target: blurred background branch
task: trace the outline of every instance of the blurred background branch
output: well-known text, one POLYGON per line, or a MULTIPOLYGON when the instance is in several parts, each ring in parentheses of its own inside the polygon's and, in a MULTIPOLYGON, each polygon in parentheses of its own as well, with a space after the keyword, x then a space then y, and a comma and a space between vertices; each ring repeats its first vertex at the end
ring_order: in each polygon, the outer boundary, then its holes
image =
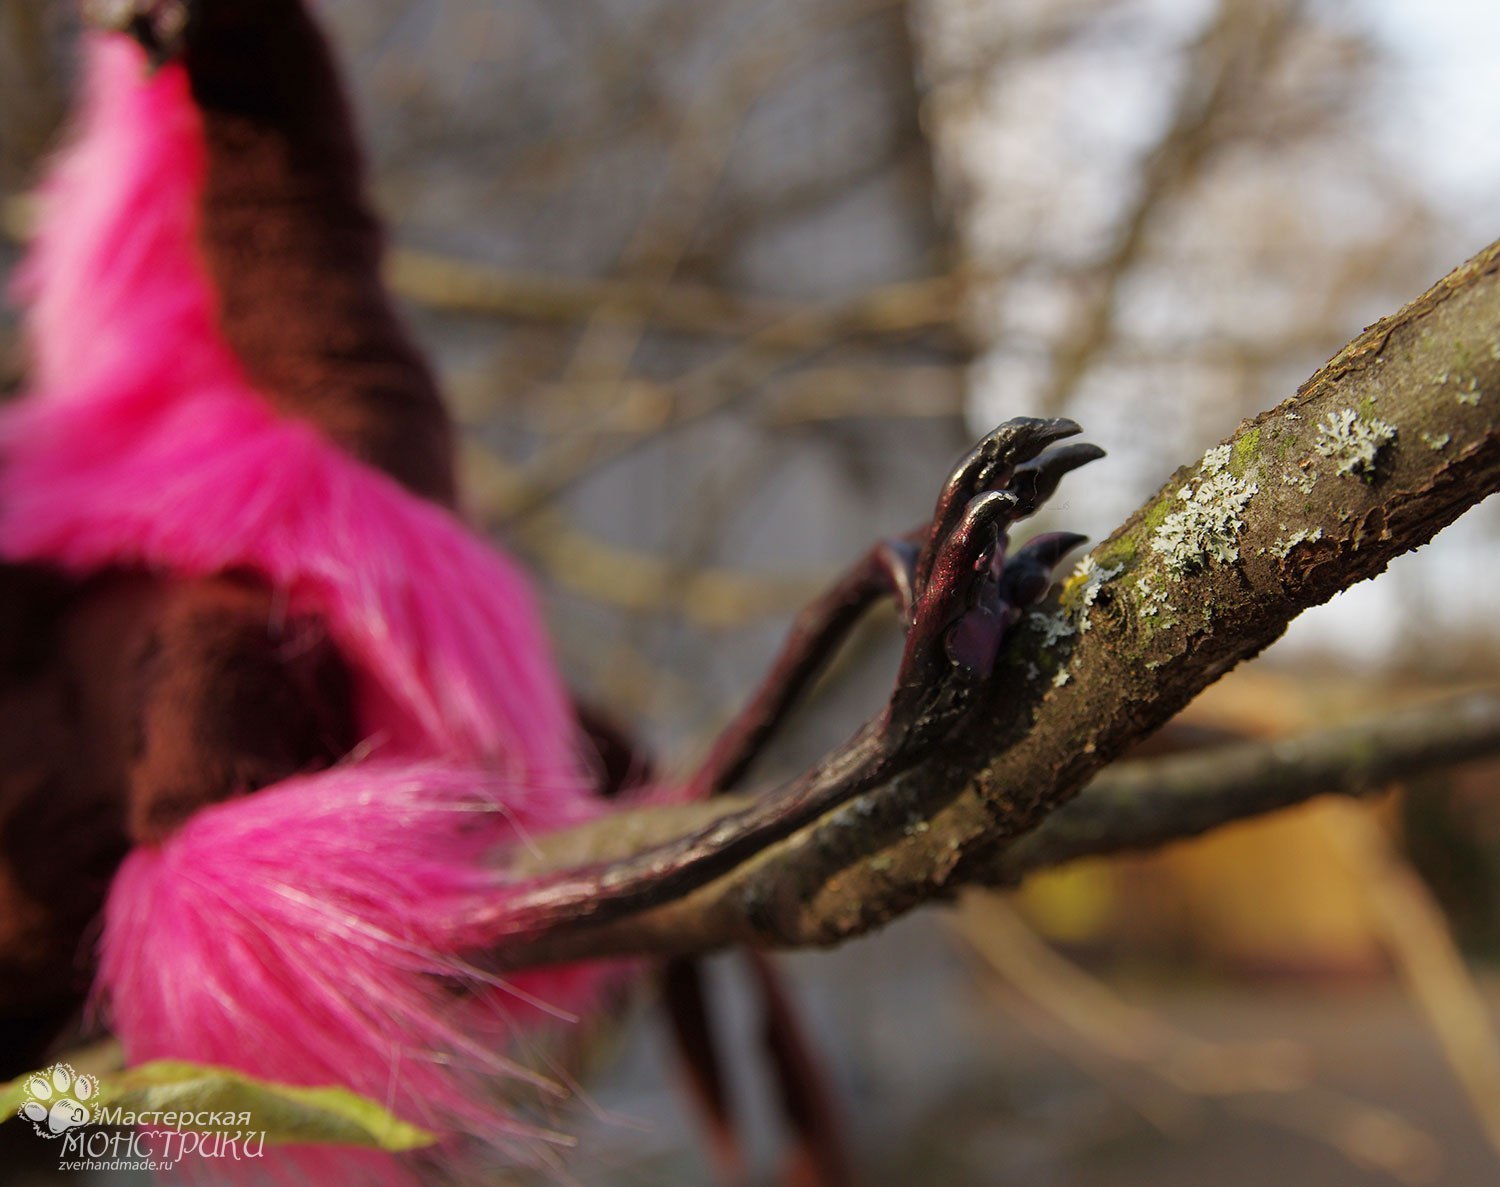
POLYGON ((1038 827, 998 853, 987 877, 998 884, 1011 884, 1037 870, 1086 857, 1157 846, 1189 838, 1241 819, 1290 807, 1316 795, 1335 794, 1357 796, 1388 791, 1393 784, 1412 776, 1468 762, 1500 752, 1500 692, 1480 691, 1384 712, 1352 723, 1289 738, 1210 747, 1182 755, 1117 763, 1094 780, 1077 798, 1048 816, 1038 827))

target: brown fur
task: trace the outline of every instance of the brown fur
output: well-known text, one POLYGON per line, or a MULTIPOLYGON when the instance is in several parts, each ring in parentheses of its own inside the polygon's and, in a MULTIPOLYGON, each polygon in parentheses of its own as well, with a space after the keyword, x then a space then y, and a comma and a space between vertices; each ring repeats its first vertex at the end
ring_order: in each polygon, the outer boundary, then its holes
POLYGON ((257 385, 284 411, 311 420, 346 448, 428 498, 451 505, 454 499, 452 430, 432 375, 396 313, 381 281, 382 232, 364 197, 364 170, 352 118, 329 47, 299 0, 201 0, 189 30, 184 59, 204 122, 209 158, 201 222, 204 257, 220 302, 221 330, 257 385))
POLYGON ((0 1076, 22 1069, 80 1002, 91 978, 90 936, 112 874, 130 845, 158 840, 205 804, 338 760, 356 741, 346 673, 318 623, 284 617, 273 595, 255 582, 230 576, 186 584, 117 573, 74 587, 38 567, 0 566, 0 943, 0 1013, 13 1037, 0 1045, 0 1076))
MULTIPOLYGON (((91 938, 110 878, 131 844, 158 842, 204 805, 340 759, 356 741, 347 672, 318 622, 285 619, 272 593, 251 576, 194 582, 115 573, 76 585, 36 567, 0 567, 0 1019, 0 1076, 25 1066, 80 1001, 92 975, 91 938)), ((363 198, 363 168, 349 112, 327 44, 297 0, 200 0, 183 56, 203 118, 208 152, 201 225, 203 258, 220 301, 221 330, 257 386, 284 412, 311 421, 336 441, 425 497, 453 503, 452 430, 431 373, 397 317, 380 281, 381 230, 363 198)))
POLYGON ((297 772, 323 766, 347 753, 357 740, 348 675, 321 622, 303 617, 284 622, 276 601, 258 582, 227 579, 164 586, 145 618, 150 629, 138 633, 119 679, 108 686, 124 716, 113 725, 126 735, 131 839, 146 844, 163 838, 206 803, 267 786, 297 772))

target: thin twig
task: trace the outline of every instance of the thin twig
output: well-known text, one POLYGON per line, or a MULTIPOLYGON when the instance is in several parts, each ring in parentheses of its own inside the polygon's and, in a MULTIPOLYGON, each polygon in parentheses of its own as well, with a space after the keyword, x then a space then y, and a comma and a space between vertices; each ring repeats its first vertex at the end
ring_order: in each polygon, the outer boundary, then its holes
POLYGON ((1034 871, 1088 856, 1151 848, 1204 833, 1233 821, 1272 812, 1323 794, 1359 795, 1386 790, 1395 780, 1500 752, 1500 691, 1485 690, 1378 714, 1350 724, 1284 739, 1243 743, 1153 760, 1117 764, 1094 781, 1078 798, 1054 812, 1034 831, 999 853, 987 879, 1000 884, 1015 883, 1034 871))
POLYGON ((736 340, 758 332, 764 347, 807 350, 846 337, 903 335, 919 329, 949 325, 955 318, 954 284, 938 282, 921 290, 930 297, 913 303, 909 283, 882 287, 832 308, 756 298, 685 280, 662 284, 634 278, 586 278, 512 270, 408 247, 397 247, 389 253, 386 265, 387 281, 398 295, 432 309, 453 313, 518 320, 573 324, 596 318, 605 323, 634 324, 644 318, 660 330, 736 340), (892 317, 892 300, 900 300, 904 314, 892 317))
POLYGON ((1037 403, 1044 415, 1062 415, 1091 364, 1112 344, 1119 310, 1118 292, 1144 250, 1148 232, 1172 197, 1193 181, 1202 163, 1224 142, 1221 130, 1225 115, 1244 98, 1247 84, 1264 75, 1283 43, 1290 24, 1291 6, 1281 4, 1266 10, 1242 0, 1221 0, 1216 18, 1188 54, 1189 68, 1172 116, 1158 144, 1143 165, 1134 198, 1119 220, 1115 237, 1088 277, 1089 294, 1061 343, 1054 349, 1052 377, 1037 403), (1247 23, 1252 27, 1251 36, 1240 35, 1247 23))

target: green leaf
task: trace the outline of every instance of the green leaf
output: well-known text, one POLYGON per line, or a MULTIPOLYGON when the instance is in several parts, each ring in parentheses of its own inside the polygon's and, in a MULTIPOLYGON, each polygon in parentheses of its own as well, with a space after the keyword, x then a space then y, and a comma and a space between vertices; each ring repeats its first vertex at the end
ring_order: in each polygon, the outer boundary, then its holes
MULTIPOLYGON (((178 1061, 155 1061, 101 1077, 97 1094, 88 1102, 91 1107, 117 1108, 127 1113, 249 1113, 249 1125, 183 1125, 184 1129, 264 1132, 267 1144, 333 1144, 398 1152, 429 1146, 440 1136, 400 1120, 377 1103, 340 1087, 307 1087, 273 1083, 226 1069, 178 1061)), ((0 1122, 14 1116, 27 1098, 25 1086, 32 1074, 24 1075, 0 1087, 0 1122)))

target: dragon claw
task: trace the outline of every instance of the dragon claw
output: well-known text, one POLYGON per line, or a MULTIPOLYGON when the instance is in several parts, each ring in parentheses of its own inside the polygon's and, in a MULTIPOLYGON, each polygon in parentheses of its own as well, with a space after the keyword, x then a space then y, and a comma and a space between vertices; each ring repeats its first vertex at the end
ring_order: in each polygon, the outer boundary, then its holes
POLYGON ((892 592, 907 609, 908 631, 896 683, 884 709, 845 745, 804 776, 695 833, 609 869, 610 885, 588 878, 536 886, 532 899, 507 904, 513 923, 539 934, 552 926, 575 926, 582 916, 601 923, 662 902, 663 895, 691 890, 737 866, 771 839, 780 838, 897 776, 945 741, 985 702, 1007 633, 1026 609, 1046 593, 1054 566, 1084 538, 1067 532, 1041 535, 1011 552, 1006 530, 1015 519, 1032 514, 1065 474, 1102 454, 1088 444, 1049 449, 1050 444, 1079 431, 1072 421, 1024 419, 1003 424, 966 457, 945 484, 930 528, 876 546, 801 619, 766 685, 720 742, 693 782, 715 791, 733 785, 866 607, 892 592))
POLYGON ((1073 533, 1060 532, 1040 535, 1030 540, 1009 558, 1000 581, 1000 598, 1017 612, 1035 604, 1044 596, 1052 581, 1053 568, 1070 552, 1085 542, 1087 537, 1073 533))
POLYGON ((1085 539, 1073 533, 1045 533, 1009 554, 1007 530, 1014 521, 1033 514, 1069 472, 1103 456, 1103 451, 1087 443, 1059 446, 1055 443, 1080 431, 1078 425, 1067 419, 1018 418, 998 427, 965 456, 942 487, 934 518, 909 576, 909 629, 896 690, 889 707, 890 729, 910 740, 918 729, 927 736, 974 701, 973 687, 992 673, 1006 634, 1024 609, 1043 598, 1058 562, 1085 539))
MULTIPOLYGON (((919 590, 929 578, 937 549, 959 524, 969 500, 986 491, 1010 491, 1013 475, 1054 443, 1082 431, 1076 422, 1063 418, 1050 419, 1023 417, 1011 419, 990 432, 960 461, 943 485, 938 497, 927 541, 918 559, 915 580, 919 590)), ((1011 491, 1021 496, 1012 520, 1031 513, 1039 499, 1032 497, 1030 511, 1026 509, 1026 491, 1011 491)))

